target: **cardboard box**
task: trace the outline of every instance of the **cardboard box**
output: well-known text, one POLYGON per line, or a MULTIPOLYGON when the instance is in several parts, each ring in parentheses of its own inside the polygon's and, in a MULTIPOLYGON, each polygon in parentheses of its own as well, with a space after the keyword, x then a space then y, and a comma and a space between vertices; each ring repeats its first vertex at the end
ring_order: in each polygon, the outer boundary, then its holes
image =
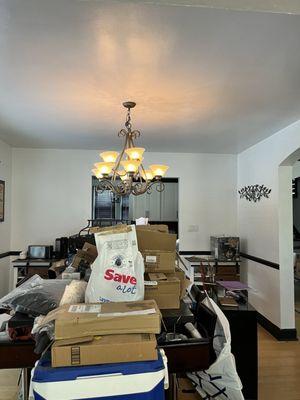
POLYGON ((153 272, 154 273, 174 273, 175 269, 175 265, 176 255, 175 251, 148 250, 144 250, 146 251, 142 251, 143 259, 144 257, 145 272, 149 273, 153 272))
POLYGON ((142 252, 146 250, 157 250, 169 252, 176 252, 176 242, 177 238, 176 234, 165 233, 155 230, 146 229, 142 229, 138 226, 136 230, 139 250, 142 252))
POLYGON ((145 269, 146 272, 161 272, 170 273, 174 272, 175 267, 176 253, 176 243, 177 237, 175 234, 163 233, 156 230, 142 229, 144 228, 137 227, 137 233, 138 247, 144 257, 145 269))
POLYGON ((96 246, 93 245, 87 242, 86 241, 81 249, 78 250, 74 258, 72 265, 75 269, 76 268, 78 267, 81 260, 83 260, 90 264, 92 264, 95 260, 97 258, 98 254, 96 246))
POLYGON ((174 275, 180 280, 180 299, 183 299, 186 295, 187 290, 191 284, 191 282, 187 277, 185 273, 181 270, 182 269, 176 268, 174 275))
POLYGON ((149 224, 145 225, 138 225, 137 224, 136 229, 157 231, 163 233, 168 233, 169 231, 168 225, 160 224, 154 224, 152 225, 149 224))
POLYGON ((145 299, 151 299, 155 300, 157 304, 160 309, 176 309, 180 308, 180 300, 181 290, 180 279, 173 274, 171 275, 166 275, 162 273, 148 273, 145 278, 145 299))
POLYGON ((93 304, 83 304, 65 305, 54 310, 44 317, 42 324, 46 324, 51 321, 55 320, 55 340, 78 338, 89 336, 126 334, 131 333, 160 333, 161 323, 161 316, 157 305, 153 299, 148 301, 93 304))
POLYGON ((157 360, 156 338, 154 334, 129 334, 127 335, 112 335, 97 337, 89 337, 80 339, 66 340, 60 340, 55 342, 52 346, 52 367, 76 366, 113 363, 157 360))
POLYGON ((186 378, 177 378, 176 385, 176 399, 179 400, 201 400, 202 398, 198 393, 190 380, 186 378))
POLYGON ((108 232, 110 233, 113 231, 119 230, 123 231, 122 230, 126 231, 127 227, 130 227, 130 225, 122 224, 116 224, 118 225, 114 225, 103 227, 98 226, 92 227, 89 230, 90 233, 108 232))

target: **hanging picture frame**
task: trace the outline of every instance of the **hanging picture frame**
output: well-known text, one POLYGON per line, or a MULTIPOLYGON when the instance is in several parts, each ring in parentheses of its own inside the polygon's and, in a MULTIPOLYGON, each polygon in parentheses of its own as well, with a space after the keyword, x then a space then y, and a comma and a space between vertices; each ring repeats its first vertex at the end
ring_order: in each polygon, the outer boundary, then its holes
POLYGON ((5 202, 5 181, 1 180, 0 181, 0 222, 4 222, 4 218, 5 202))

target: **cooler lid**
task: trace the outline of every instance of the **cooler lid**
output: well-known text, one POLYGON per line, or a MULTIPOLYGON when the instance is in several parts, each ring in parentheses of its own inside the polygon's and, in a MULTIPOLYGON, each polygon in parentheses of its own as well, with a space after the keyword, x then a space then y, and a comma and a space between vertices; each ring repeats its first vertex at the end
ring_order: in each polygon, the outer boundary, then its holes
POLYGON ((51 368, 51 357, 50 353, 45 354, 39 361, 35 368, 32 380, 35 382, 50 382, 76 380, 78 378, 86 376, 94 376, 115 374, 130 375, 153 372, 161 370, 164 368, 162 357, 158 351, 158 360, 152 361, 106 364, 83 366, 75 366, 51 368))

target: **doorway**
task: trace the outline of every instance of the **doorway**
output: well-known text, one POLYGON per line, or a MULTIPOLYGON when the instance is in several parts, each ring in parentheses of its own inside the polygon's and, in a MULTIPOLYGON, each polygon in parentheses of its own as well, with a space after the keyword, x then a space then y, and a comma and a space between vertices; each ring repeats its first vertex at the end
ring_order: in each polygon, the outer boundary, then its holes
POLYGON ((294 272, 294 285, 295 307, 295 321, 297 332, 300 335, 300 160, 297 160, 293 167, 293 176, 292 189, 293 201, 293 234, 294 272))
POLYGON ((98 180, 94 175, 92 178, 92 219, 98 221, 97 224, 101 219, 101 224, 107 223, 109 225, 112 221, 116 221, 126 223, 133 223, 141 217, 148 218, 150 224, 161 224, 168 225, 169 231, 178 235, 178 210, 179 202, 178 193, 179 185, 178 178, 164 178, 161 180, 163 184, 163 191, 157 190, 155 184, 152 189, 142 195, 134 196, 135 195, 120 196, 116 195, 109 190, 97 191, 98 180))
POLYGON ((295 264, 296 258, 294 252, 294 239, 296 238, 294 226, 294 212, 295 196, 292 191, 297 188, 293 185, 295 174, 295 170, 298 165, 298 161, 300 158, 300 148, 284 160, 279 166, 278 202, 279 210, 279 242, 280 286, 280 298, 281 318, 286 326, 295 327, 300 335, 300 314, 296 311, 298 300, 300 301, 300 287, 295 275, 295 264))

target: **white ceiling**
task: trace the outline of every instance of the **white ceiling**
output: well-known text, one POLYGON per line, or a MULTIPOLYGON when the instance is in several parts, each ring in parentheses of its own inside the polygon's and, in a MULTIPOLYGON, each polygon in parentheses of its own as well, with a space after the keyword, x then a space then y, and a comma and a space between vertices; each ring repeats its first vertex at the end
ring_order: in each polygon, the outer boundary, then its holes
POLYGON ((300 16, 162 5, 93 0, 0 0, 0 138, 14 146, 25 147, 100 149, 121 145, 116 133, 122 126, 126 114, 121 104, 125 99, 135 100, 138 104, 133 113, 133 125, 144 133, 138 143, 153 151, 236 153, 254 144, 300 118, 300 16))

